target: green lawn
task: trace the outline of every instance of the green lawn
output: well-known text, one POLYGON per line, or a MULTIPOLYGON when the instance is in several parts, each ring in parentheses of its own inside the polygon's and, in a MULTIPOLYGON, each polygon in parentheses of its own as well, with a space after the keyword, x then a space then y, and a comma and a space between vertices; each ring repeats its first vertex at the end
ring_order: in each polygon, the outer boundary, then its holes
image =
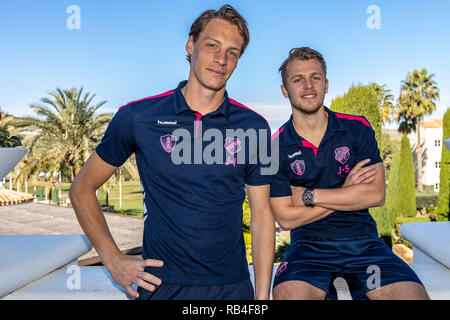
MULTIPOLYGON (((142 195, 140 182, 125 181, 127 182, 122 182, 122 210, 124 214, 143 217, 143 195, 142 195)), ((114 205, 116 212, 120 212, 119 197, 119 184, 116 184, 111 190, 108 199, 108 205, 114 205)), ((106 205, 106 193, 101 187, 98 191, 98 198, 101 205, 106 205)))
MULTIPOLYGON (((143 199, 141 189, 140 182, 124 181, 122 183, 122 213, 129 215, 143 217, 143 199)), ((117 213, 121 212, 119 202, 119 184, 117 183, 110 191, 108 199, 109 205, 113 205, 115 210, 117 213)), ((64 203, 69 196, 70 183, 61 183, 61 202, 64 203)), ((42 200, 45 200, 44 182, 36 184, 36 195, 39 200, 41 192, 42 189, 42 200)), ((97 192, 99 201, 102 206, 106 205, 106 193, 101 187, 97 192)), ((56 198, 60 187, 56 184, 52 198, 52 202, 58 202, 56 198)), ((28 193, 34 194, 34 185, 29 183, 28 186, 28 193)), ((20 188, 20 192, 25 192, 25 185, 20 188)), ((9 185, 7 182, 5 188, 9 189, 9 185)), ((13 185, 13 190, 17 190, 17 187, 13 185)))

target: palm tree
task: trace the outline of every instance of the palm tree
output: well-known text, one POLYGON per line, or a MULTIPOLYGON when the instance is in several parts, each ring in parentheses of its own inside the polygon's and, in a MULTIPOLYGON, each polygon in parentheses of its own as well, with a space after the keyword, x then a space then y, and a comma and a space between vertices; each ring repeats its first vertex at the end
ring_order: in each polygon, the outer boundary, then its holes
POLYGON ((420 130, 421 122, 424 116, 432 113, 436 108, 435 102, 439 97, 439 90, 435 81, 433 80, 434 74, 428 75, 426 69, 419 70, 414 70, 414 72, 409 72, 407 78, 403 80, 398 101, 396 121, 399 121, 399 130, 406 134, 414 130, 417 134, 417 172, 418 186, 419 190, 423 190, 422 177, 422 148, 423 144, 421 141, 420 130))
POLYGON ((373 83, 369 85, 374 91, 378 99, 379 103, 382 125, 386 122, 390 122, 392 120, 391 118, 394 113, 393 102, 394 97, 391 93, 391 90, 386 88, 386 85, 378 85, 377 83, 373 83))
POLYGON ((31 104, 31 107, 39 117, 29 116, 16 119, 15 124, 16 130, 26 137, 24 141, 29 148, 28 156, 24 160, 28 163, 33 163, 33 168, 26 170, 27 174, 41 170, 46 162, 47 164, 46 171, 52 175, 67 166, 69 169, 71 182, 101 138, 107 125, 112 117, 112 113, 104 113, 96 114, 97 110, 106 102, 105 100, 91 107, 91 103, 95 95, 83 94, 83 89, 70 88, 65 90, 58 88, 48 94, 52 97, 40 99, 43 104, 31 104))

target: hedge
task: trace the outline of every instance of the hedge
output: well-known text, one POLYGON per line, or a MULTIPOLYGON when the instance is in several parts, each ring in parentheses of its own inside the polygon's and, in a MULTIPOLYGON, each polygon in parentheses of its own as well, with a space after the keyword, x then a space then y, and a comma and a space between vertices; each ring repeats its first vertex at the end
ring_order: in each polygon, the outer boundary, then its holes
POLYGON ((404 134, 401 141, 400 164, 399 178, 398 187, 398 206, 400 215, 412 217, 415 217, 417 213, 416 201, 415 186, 415 170, 410 142, 406 134, 404 134))
POLYGON ((440 170, 440 183, 438 200, 437 209, 436 211, 438 215, 438 220, 450 220, 450 214, 449 216, 450 208, 450 151, 446 147, 443 142, 444 139, 450 138, 450 109, 447 109, 443 121, 443 128, 442 150, 440 170))

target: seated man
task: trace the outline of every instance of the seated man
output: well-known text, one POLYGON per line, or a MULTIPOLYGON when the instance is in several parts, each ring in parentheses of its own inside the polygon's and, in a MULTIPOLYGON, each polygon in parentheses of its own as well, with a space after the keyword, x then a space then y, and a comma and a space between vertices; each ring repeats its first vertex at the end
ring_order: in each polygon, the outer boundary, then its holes
POLYGON ((322 104, 328 88, 325 62, 321 53, 306 47, 292 49, 280 68, 283 83, 281 89, 284 96, 289 99, 292 107, 292 116, 271 139, 279 139, 279 170, 271 185, 271 204, 277 220, 282 228, 291 230, 291 243, 275 276, 273 287, 273 299, 320 299, 337 297, 332 282, 338 275, 346 279, 353 299, 429 299, 424 287, 410 267, 394 254, 378 235, 375 222, 369 213, 368 208, 382 206, 385 200, 385 188, 384 169, 373 130, 366 118, 333 112, 322 104))

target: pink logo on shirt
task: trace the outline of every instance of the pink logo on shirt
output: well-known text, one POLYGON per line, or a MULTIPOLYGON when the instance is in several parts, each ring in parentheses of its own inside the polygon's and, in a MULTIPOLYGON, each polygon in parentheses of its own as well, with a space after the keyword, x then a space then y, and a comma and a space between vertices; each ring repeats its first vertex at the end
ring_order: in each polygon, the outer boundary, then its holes
POLYGON ((295 174, 300 176, 304 174, 305 170, 305 164, 304 160, 296 160, 290 164, 291 169, 292 169, 295 174))
POLYGON ((237 138, 231 137, 227 137, 225 140, 224 148, 231 154, 233 155, 241 150, 241 141, 237 138))
POLYGON ((277 270, 276 274, 275 275, 276 277, 280 275, 282 272, 286 270, 288 262, 283 262, 279 267, 277 270))
POLYGON ((161 135, 160 140, 161 144, 164 150, 168 153, 172 152, 176 144, 178 139, 174 136, 170 134, 167 134, 162 136, 161 135))
POLYGON ((224 146, 228 153, 227 155, 227 159, 225 163, 226 166, 231 165, 236 166, 236 158, 237 157, 233 156, 241 150, 241 142, 238 138, 232 137, 227 137, 226 139, 225 137, 225 142, 224 146))
POLYGON ((349 149, 348 147, 341 147, 335 149, 335 159, 342 164, 343 164, 350 158, 350 154, 349 149))

